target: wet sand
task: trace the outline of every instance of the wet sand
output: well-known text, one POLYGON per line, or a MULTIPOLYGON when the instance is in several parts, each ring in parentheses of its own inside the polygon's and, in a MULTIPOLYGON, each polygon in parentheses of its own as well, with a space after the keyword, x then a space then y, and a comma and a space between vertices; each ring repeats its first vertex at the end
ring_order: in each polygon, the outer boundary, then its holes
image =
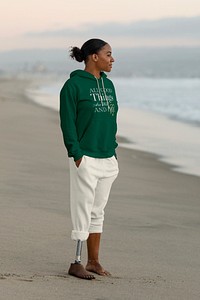
MULTIPOLYGON (((67 270, 75 255, 75 243, 70 239, 71 225, 69 210, 69 171, 67 154, 65 150, 59 125, 59 116, 55 111, 36 105, 25 96, 24 90, 33 83, 29 80, 0 79, 0 142, 0 216, 1 240, 0 255, 1 259, 0 278, 0 299, 30 300, 34 299, 61 299, 129 300, 200 299, 200 282, 200 177, 182 174, 171 170, 171 166, 159 161, 157 156, 143 152, 119 147, 117 151, 120 169, 120 174, 113 186, 106 212, 100 255, 102 265, 112 273, 112 277, 98 277, 95 281, 85 281, 69 276, 67 270)), ((83 264, 86 263, 86 252, 84 247, 83 254, 83 264)))

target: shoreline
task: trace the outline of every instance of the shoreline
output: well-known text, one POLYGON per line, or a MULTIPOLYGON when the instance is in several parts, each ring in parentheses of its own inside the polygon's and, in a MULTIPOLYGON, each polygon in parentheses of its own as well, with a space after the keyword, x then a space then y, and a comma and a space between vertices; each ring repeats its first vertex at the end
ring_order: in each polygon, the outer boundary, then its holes
MULTIPOLYGON (((166 116, 157 114, 149 111, 140 110, 135 108, 128 108, 121 106, 118 113, 118 135, 124 140, 129 141, 129 143, 120 142, 119 146, 135 150, 137 150, 157 155, 158 159, 172 167, 173 171, 185 174, 189 174, 200 177, 200 158, 199 151, 200 143, 198 143, 200 132, 200 128, 191 124, 181 122, 177 120, 169 119, 166 116)), ((49 107, 58 112, 59 110, 59 97, 51 95, 47 92, 49 86, 48 82, 44 85, 46 89, 42 89, 40 84, 38 85, 39 89, 29 89, 27 92, 28 97, 37 104, 45 107, 49 107)), ((55 84, 55 80, 52 78, 52 84, 55 84)))
MULTIPOLYGON (((75 243, 70 239, 71 225, 69 207, 69 167, 60 129, 58 116, 55 111, 35 104, 24 95, 25 88, 33 83, 26 81, 13 79, 0 81, 1 93, 0 127, 1 149, 0 163, 1 169, 0 192, 0 222, 2 238, 0 254, 2 260, 0 274, 2 295, 7 299, 43 299, 58 300, 96 299, 133 300, 131 299, 154 300, 199 299, 199 282, 200 278, 199 267, 200 256, 199 251, 200 177, 174 172, 169 165, 158 160, 156 155, 136 150, 119 147, 117 151, 119 159, 120 173, 113 186, 106 210, 100 257, 103 265, 112 273, 112 277, 99 277, 93 283, 68 276, 67 271, 74 257, 75 243)), ((83 255, 83 264, 87 260, 84 246, 83 255)))

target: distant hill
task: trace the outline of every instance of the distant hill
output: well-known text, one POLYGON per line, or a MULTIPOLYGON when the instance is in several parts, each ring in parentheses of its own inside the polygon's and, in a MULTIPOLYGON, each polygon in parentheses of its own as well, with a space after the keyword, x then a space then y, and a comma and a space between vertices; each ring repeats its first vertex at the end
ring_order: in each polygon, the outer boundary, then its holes
MULTIPOLYGON (((116 76, 125 77, 129 76, 152 77, 196 77, 200 78, 200 48, 182 47, 160 48, 156 47, 154 48, 143 48, 113 49, 115 61, 112 72, 112 76, 116 76)), ((3 74, 7 72, 15 73, 16 72, 37 72, 61 74, 67 73, 77 68, 83 68, 83 64, 78 63, 69 58, 68 51, 64 49, 30 49, 28 50, 15 50, 3 52, 0 52, 0 74, 3 74)))

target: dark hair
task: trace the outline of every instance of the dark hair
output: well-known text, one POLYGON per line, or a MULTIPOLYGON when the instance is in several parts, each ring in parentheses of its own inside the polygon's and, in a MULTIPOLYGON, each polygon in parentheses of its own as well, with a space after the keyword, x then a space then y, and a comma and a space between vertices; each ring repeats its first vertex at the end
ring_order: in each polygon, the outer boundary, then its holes
POLYGON ((88 56, 92 54, 96 54, 108 43, 100 39, 98 39, 94 38, 87 41, 82 45, 81 49, 77 47, 72 47, 70 50, 70 57, 78 61, 79 62, 86 61, 88 56))

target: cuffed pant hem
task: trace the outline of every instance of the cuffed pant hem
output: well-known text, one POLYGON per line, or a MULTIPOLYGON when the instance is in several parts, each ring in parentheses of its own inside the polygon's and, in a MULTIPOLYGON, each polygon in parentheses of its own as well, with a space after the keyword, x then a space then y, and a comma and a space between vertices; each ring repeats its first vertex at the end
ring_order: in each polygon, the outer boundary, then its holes
POLYGON ((71 236, 72 240, 79 240, 84 241, 88 239, 89 233, 89 232, 78 231, 72 230, 71 236))
POLYGON ((94 226, 90 226, 89 233, 102 233, 103 232, 103 228, 101 227, 94 226))

